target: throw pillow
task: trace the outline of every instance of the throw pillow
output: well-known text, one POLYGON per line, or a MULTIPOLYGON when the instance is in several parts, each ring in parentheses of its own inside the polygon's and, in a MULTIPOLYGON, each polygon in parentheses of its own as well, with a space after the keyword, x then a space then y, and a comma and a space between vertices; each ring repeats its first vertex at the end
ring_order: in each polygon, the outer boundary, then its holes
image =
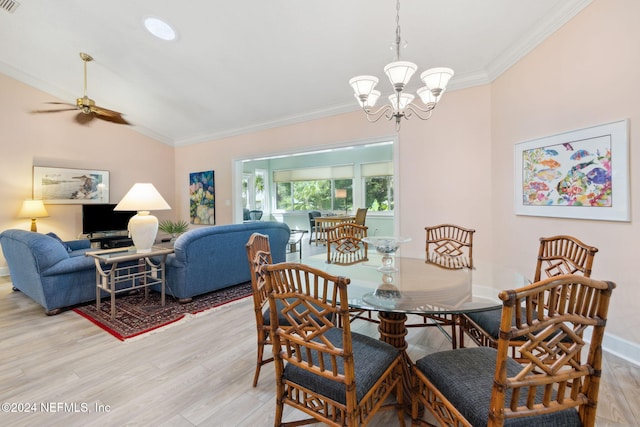
POLYGON ((62 240, 59 236, 52 232, 50 232, 46 234, 55 239, 61 243, 66 250, 68 252, 72 252, 72 251, 68 244, 62 240))

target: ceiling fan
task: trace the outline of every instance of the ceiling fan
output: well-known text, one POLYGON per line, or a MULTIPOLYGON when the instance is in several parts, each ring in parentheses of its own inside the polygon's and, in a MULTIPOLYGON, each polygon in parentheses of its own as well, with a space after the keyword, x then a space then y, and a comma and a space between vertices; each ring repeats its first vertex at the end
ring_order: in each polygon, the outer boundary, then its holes
POLYGON ((48 104, 65 105, 72 106, 73 108, 46 110, 37 110, 32 113, 49 113, 78 110, 81 111, 75 116, 75 121, 81 124, 85 124, 96 118, 119 124, 131 124, 122 117, 122 113, 104 108, 95 105, 95 101, 87 96, 87 63, 93 60, 92 56, 86 53, 80 52, 80 56, 84 64, 84 96, 76 99, 76 104, 60 102, 48 102, 48 104))

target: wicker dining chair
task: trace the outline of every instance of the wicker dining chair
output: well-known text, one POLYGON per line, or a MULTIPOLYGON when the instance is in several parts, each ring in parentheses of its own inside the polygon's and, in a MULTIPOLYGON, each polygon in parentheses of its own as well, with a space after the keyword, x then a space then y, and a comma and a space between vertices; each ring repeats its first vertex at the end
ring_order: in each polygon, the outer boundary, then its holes
MULTIPOLYGON (((355 224, 356 223, 340 223, 325 230, 327 238, 327 263, 331 263, 339 265, 351 265, 362 262, 368 261, 368 244, 361 240, 367 236, 368 227, 355 224)), ((350 308, 351 320, 360 319, 379 324, 379 320, 373 317, 374 310, 350 308)))
MULTIPOLYGON (((425 247, 426 257, 426 262, 447 269, 473 268, 473 238, 475 230, 451 224, 442 224, 438 225, 425 227, 426 235, 426 243, 425 247)), ((459 340, 458 335, 460 333, 458 325, 460 321, 458 314, 450 314, 442 315, 435 314, 431 315, 419 315, 420 321, 416 323, 408 323, 406 327, 436 327, 451 341, 453 349, 457 348, 459 340), (451 333, 445 331, 445 327, 451 327, 451 333)))
POLYGON ((300 263, 282 263, 266 266, 272 329, 276 376, 276 403, 275 426, 294 426, 321 422, 333 426, 365 426, 381 409, 397 409, 399 425, 405 426, 404 417, 402 379, 402 357, 396 348, 375 338, 351 332, 350 328, 347 289, 349 278, 334 276, 300 263), (285 404, 301 411, 312 418, 283 423, 282 418, 285 404), (288 325, 281 324, 279 318, 286 318, 288 325), (338 319, 341 319, 342 328, 336 327, 338 319))
MULTIPOLYGON (((540 243, 534 278, 534 282, 549 277, 566 274, 580 274, 586 277, 590 277, 595 254, 599 251, 595 247, 587 245, 574 237, 562 235, 540 238, 540 243)), ((471 338, 478 345, 483 346, 498 347, 499 324, 501 313, 500 309, 462 314, 459 319, 459 329, 460 347, 464 347, 464 339, 465 335, 471 338)), ((517 348, 522 344, 517 340, 511 343, 512 351, 512 357, 517 358, 517 348)))
POLYGON ((326 229, 327 263, 333 263, 343 265, 349 265, 368 260, 368 244, 362 241, 367 235, 368 227, 351 223, 340 223, 326 229))
POLYGON ((499 296, 503 303, 497 349, 489 347, 475 347, 434 353, 419 359, 412 368, 415 384, 412 400, 412 425, 428 424, 418 417, 418 406, 421 402, 441 425, 456 426, 534 426, 595 426, 602 361, 602 343, 611 294, 616 285, 611 282, 599 281, 579 275, 562 275, 544 279, 522 288, 500 292, 499 296), (523 359, 520 363, 509 357, 510 342, 520 340, 523 359), (585 346, 588 350, 587 360, 581 364, 578 356, 585 346), (581 338, 588 329, 591 333, 590 343, 581 338), (544 305, 548 310, 537 310, 544 305))
POLYGON ((271 321, 269 313, 268 300, 266 284, 266 272, 264 269, 265 265, 272 264, 272 259, 270 249, 269 238, 266 234, 254 233, 250 237, 246 247, 251 276, 252 291, 257 332, 257 359, 255 372, 253 382, 253 387, 257 386, 261 367, 266 364, 273 361, 272 357, 264 358, 264 349, 265 345, 272 345, 271 337, 271 321))
POLYGON ((426 258, 427 262, 433 263, 445 268, 457 269, 464 268, 473 268, 473 237, 475 230, 451 224, 442 224, 435 226, 425 227, 426 235, 426 258))

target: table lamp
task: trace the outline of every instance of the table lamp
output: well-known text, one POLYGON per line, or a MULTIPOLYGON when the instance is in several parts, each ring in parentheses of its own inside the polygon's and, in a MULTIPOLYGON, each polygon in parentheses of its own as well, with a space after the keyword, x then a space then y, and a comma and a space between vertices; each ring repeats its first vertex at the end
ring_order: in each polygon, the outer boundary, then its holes
POLYGON ((336 189, 335 192, 335 198, 338 199, 344 199, 345 216, 348 212, 347 209, 347 190, 345 189, 336 189))
POLYGON ((31 232, 37 232, 37 228, 36 219, 49 216, 46 210, 42 200, 25 200, 22 205, 21 209, 18 216, 20 218, 31 218, 31 232))
POLYGON ((134 245, 139 253, 151 252, 151 248, 154 244, 158 229, 158 219, 148 212, 152 210, 167 210, 171 208, 154 186, 150 183, 136 183, 121 200, 113 210, 120 211, 134 210, 139 212, 129 220, 128 229, 134 245))

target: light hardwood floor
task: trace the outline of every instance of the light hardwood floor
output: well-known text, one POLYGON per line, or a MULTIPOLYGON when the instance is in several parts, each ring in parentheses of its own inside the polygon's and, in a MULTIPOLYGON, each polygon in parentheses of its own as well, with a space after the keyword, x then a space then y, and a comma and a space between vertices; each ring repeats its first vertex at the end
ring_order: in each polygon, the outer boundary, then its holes
MULTIPOLYGON (((70 310, 48 318, 42 308, 20 293, 12 291, 9 277, 0 277, 0 403, 30 404, 31 412, 12 413, 0 412, 0 426, 88 426, 269 426, 273 425, 275 384, 272 365, 264 365, 257 388, 251 386, 255 361, 255 329, 251 300, 246 299, 133 341, 121 342, 70 310)), ((605 354, 597 426, 631 426, 640 424, 640 368, 610 354, 605 354)), ((409 354, 414 359, 431 352, 451 348, 444 336, 433 328, 411 329, 408 336, 409 354)), ((383 412, 374 420, 373 427, 385 427, 398 424, 394 412, 383 412)), ((376 325, 357 320, 353 325, 354 330, 376 336, 376 325)), ((287 409, 284 420, 295 419, 296 414, 287 409)), ((311 248, 306 243, 303 250, 306 256, 311 248)))

